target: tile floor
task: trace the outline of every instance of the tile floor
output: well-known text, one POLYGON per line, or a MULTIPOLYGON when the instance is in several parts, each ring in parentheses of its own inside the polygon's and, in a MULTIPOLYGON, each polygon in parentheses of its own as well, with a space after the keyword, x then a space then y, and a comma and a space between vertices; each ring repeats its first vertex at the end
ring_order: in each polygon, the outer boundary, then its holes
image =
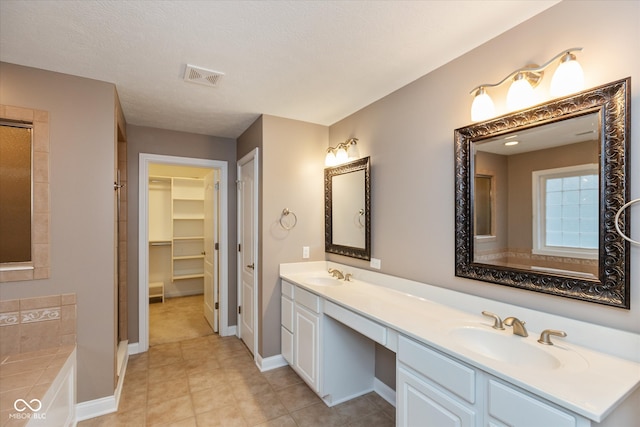
POLYGON ((331 408, 327 407, 288 366, 261 373, 243 343, 235 337, 220 337, 209 330, 207 335, 170 342, 166 336, 161 343, 150 346, 149 352, 130 356, 119 406, 118 412, 77 423, 81 427, 108 426, 237 426, 290 427, 316 426, 320 427, 339 426, 393 426, 395 422, 395 409, 374 392, 331 408))

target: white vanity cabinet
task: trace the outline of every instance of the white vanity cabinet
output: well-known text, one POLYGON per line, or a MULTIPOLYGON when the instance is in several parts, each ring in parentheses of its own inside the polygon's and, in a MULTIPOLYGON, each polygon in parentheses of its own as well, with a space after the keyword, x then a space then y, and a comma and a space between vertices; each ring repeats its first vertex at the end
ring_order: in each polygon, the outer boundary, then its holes
POLYGON ((282 306, 281 323, 282 354, 285 359, 301 377, 316 393, 320 393, 319 355, 321 321, 320 300, 317 296, 286 281, 282 280, 282 293, 281 302, 282 306))
POLYGON ((398 426, 451 427, 472 427, 479 425, 476 407, 476 373, 473 369, 410 339, 400 336, 398 344, 396 385, 396 414, 398 426))
POLYGON ((556 406, 518 388, 416 341, 400 335, 398 345, 397 364, 397 398, 396 413, 399 426, 448 427, 538 427, 544 426, 563 427, 587 427, 592 425, 589 420, 556 406))
POLYGON ((320 326, 319 301, 318 297, 298 287, 295 292, 294 311, 294 328, 295 332, 293 337, 294 361, 293 367, 298 372, 316 393, 320 392, 319 375, 319 356, 320 334, 320 326))

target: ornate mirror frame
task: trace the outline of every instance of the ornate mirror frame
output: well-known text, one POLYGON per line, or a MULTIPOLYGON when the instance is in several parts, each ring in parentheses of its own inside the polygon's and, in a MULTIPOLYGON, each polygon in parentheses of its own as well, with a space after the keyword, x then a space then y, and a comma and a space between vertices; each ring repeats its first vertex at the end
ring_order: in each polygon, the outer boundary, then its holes
POLYGON ((324 168, 324 175, 325 220, 325 252, 366 260, 370 260, 371 254, 371 249, 370 184, 370 158, 367 157, 334 167, 324 168), (339 175, 356 172, 364 170, 364 177, 365 225, 365 244, 364 248, 340 245, 333 242, 333 200, 332 196, 333 192, 332 177, 339 175))
MULTIPOLYGON (((629 186, 627 179, 629 172, 630 116, 630 78, 626 78, 570 96, 555 100, 526 109, 455 130, 455 276, 483 281, 622 308, 630 309, 629 290, 630 286, 629 269, 630 254, 629 243, 616 232, 614 220, 616 214, 629 198, 629 186), (474 143, 509 132, 518 131, 595 112, 599 114, 600 157, 599 162, 600 175, 599 216, 599 259, 598 278, 591 279, 474 262, 474 216, 473 207, 474 143)), ((623 211, 619 220, 621 230, 629 236, 629 220, 623 211)))

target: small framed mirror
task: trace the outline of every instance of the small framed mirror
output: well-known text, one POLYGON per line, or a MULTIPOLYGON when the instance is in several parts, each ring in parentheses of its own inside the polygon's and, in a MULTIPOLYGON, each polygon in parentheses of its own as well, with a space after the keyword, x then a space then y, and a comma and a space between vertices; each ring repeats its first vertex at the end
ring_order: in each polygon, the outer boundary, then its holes
MULTIPOLYGON (((629 309, 629 244, 616 231, 614 217, 630 196, 627 180, 629 170, 629 78, 510 114, 455 130, 456 251, 455 272, 458 276, 629 309)), ((623 212, 619 220, 620 228, 629 234, 629 222, 623 212)))
POLYGON ((332 253, 361 259, 369 260, 371 251, 370 214, 370 158, 367 157, 334 167, 326 168, 324 172, 325 218, 325 252, 332 253))

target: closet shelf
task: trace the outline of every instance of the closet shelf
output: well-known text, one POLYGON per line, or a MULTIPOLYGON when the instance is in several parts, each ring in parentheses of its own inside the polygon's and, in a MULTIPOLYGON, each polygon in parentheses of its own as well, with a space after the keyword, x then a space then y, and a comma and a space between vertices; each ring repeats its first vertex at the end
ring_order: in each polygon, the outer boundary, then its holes
POLYGON ((203 272, 198 274, 182 274, 174 275, 172 279, 175 281, 176 280, 181 280, 199 278, 203 278, 204 276, 203 272))
POLYGON ((200 259, 204 259, 204 255, 187 255, 183 256, 174 256, 173 259, 176 260, 183 260, 200 259))
POLYGON ((185 240, 203 240, 204 238, 204 236, 174 236, 173 239, 174 241, 185 240))

